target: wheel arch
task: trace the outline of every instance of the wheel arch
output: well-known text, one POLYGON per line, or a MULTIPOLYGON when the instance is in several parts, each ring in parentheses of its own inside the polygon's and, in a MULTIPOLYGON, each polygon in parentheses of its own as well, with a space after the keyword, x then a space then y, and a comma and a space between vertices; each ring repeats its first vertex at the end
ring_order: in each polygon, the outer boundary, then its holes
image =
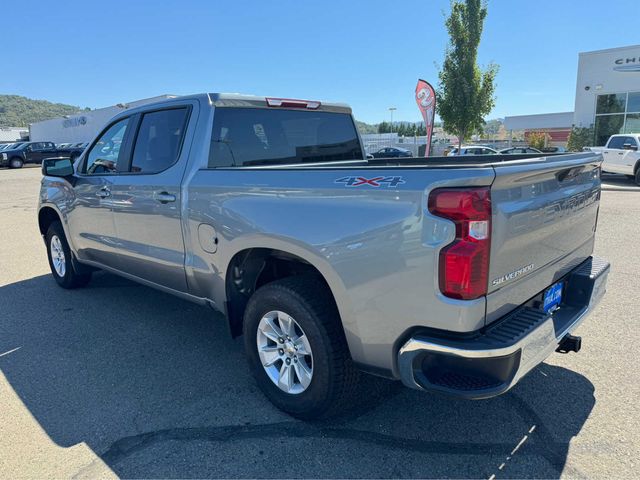
POLYGON ((50 225, 55 221, 59 221, 61 224, 68 244, 75 258, 76 252, 73 242, 68 230, 65 217, 59 209, 57 205, 50 203, 42 204, 38 212, 38 224, 40 233, 44 238, 50 225))
MULTIPOLYGON (((39 230, 42 236, 46 235, 48 229, 53 222, 58 221, 62 223, 62 217, 59 211, 58 211, 53 207, 49 205, 46 205, 41 207, 38 213, 38 222, 39 230)), ((66 236, 66 230, 65 233, 66 236)))
POLYGON ((233 338, 242 334, 243 317, 247 302, 253 293, 261 286, 273 281, 292 276, 304 274, 316 274, 320 280, 329 291, 337 307, 340 317, 340 327, 345 335, 344 321, 348 314, 348 307, 346 303, 344 286, 336 273, 326 261, 319 260, 304 252, 262 246, 244 248, 234 254, 228 264, 225 277, 225 291, 226 295, 225 308, 230 331, 233 338))

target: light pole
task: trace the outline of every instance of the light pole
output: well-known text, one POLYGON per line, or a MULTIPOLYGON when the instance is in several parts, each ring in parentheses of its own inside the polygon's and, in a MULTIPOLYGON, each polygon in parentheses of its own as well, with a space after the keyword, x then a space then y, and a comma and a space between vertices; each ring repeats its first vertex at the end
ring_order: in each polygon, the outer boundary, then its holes
POLYGON ((390 112, 391 119, 390 128, 390 133, 393 133, 393 111, 394 111, 398 108, 394 107, 389 107, 388 109, 390 112))

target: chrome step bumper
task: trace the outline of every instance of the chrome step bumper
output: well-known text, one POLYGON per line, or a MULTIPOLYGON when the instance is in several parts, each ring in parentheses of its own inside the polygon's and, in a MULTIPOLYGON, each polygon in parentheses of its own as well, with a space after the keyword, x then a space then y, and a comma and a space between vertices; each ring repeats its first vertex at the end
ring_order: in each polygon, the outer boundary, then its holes
POLYGON ((489 398, 507 391, 532 369, 554 352, 565 336, 576 329, 601 299, 606 290, 606 283, 610 265, 604 260, 591 257, 566 276, 563 300, 559 309, 550 314, 532 307, 520 307, 482 332, 470 338, 440 338, 436 335, 418 334, 409 339, 398 351, 398 367, 402 383, 413 388, 441 392, 471 399, 489 398))

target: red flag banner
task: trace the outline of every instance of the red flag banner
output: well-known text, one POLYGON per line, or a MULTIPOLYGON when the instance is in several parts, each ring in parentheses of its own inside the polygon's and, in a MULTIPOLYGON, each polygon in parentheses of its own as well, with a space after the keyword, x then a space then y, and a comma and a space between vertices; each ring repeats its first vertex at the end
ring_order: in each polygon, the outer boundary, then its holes
POLYGON ((416 102, 422 114, 426 129, 426 140, 425 157, 429 156, 434 117, 435 115, 436 101, 435 92, 432 86, 427 82, 425 80, 419 79, 415 91, 415 96, 416 102))

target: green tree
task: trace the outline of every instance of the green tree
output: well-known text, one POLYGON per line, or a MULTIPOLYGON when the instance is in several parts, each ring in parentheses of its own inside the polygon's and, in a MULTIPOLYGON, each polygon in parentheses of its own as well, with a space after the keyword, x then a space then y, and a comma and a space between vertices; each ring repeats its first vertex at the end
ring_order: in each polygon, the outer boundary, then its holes
POLYGON ((387 133, 387 123, 384 121, 379 124, 378 125, 378 133, 387 133))
POLYGON ((594 130, 593 125, 589 127, 579 127, 573 126, 568 139, 567 148, 569 151, 578 152, 582 151, 584 146, 592 146, 594 143, 594 138, 595 134, 594 130))
POLYGON ((540 150, 546 147, 550 136, 546 133, 542 131, 532 131, 527 135, 527 139, 529 146, 540 150))
POLYGON ((444 21, 450 37, 442 69, 439 73, 439 84, 436 92, 438 113, 443 122, 443 129, 459 137, 459 148, 465 139, 475 133, 481 133, 484 125, 484 118, 492 109, 495 103, 494 91, 495 87, 494 82, 499 67, 492 63, 483 71, 477 64, 477 54, 487 10, 486 2, 479 0, 453 0, 451 4, 451 15, 444 21))

